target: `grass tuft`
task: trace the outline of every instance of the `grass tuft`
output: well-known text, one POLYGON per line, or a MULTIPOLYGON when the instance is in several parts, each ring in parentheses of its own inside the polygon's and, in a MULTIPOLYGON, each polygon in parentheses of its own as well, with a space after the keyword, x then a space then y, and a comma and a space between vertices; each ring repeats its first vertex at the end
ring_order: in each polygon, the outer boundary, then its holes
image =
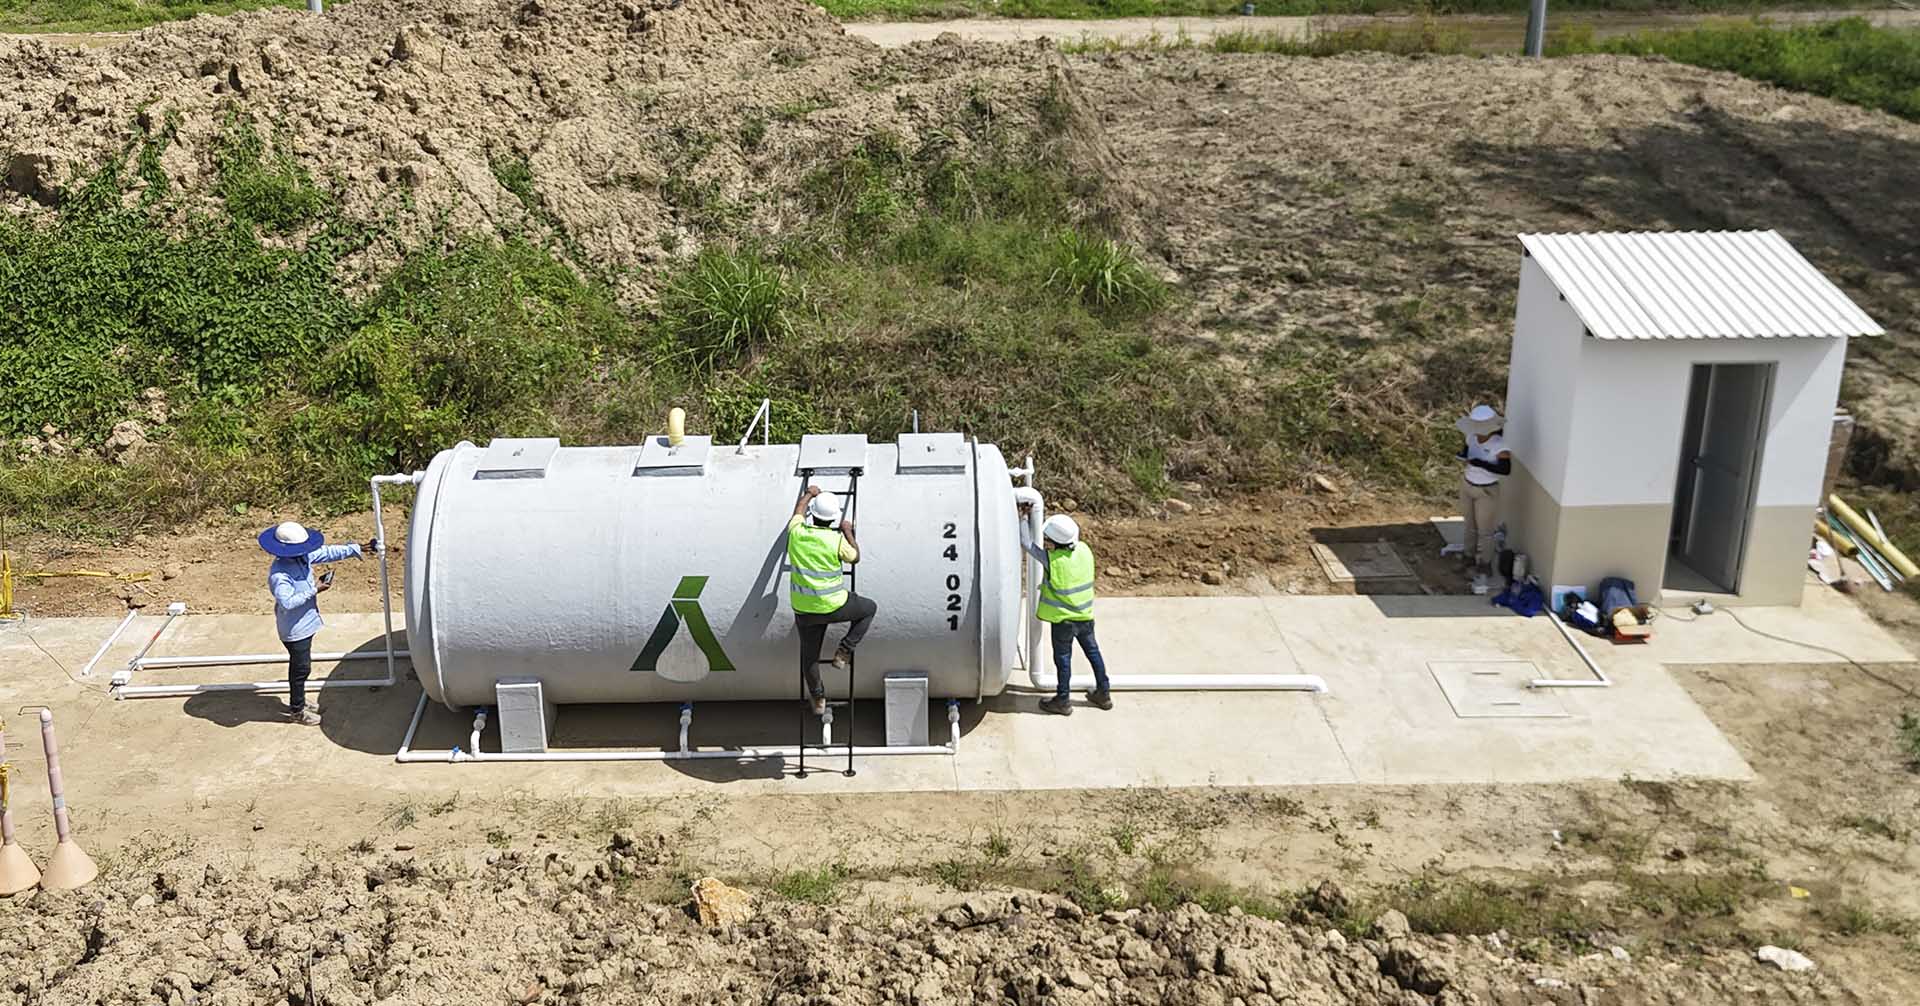
POLYGON ((1165 298, 1164 286, 1141 263, 1132 250, 1110 239, 1067 228, 1056 235, 1052 270, 1047 280, 1047 286, 1061 290, 1093 307, 1120 311, 1145 312, 1157 307, 1165 298))
POLYGON ((810 870, 796 870, 778 877, 771 886, 774 893, 787 900, 818 905, 830 904, 839 900, 843 893, 843 885, 852 875, 851 869, 844 864, 835 863, 810 870))
POLYGON ((778 266, 751 250, 729 250, 711 247, 702 251, 668 286, 660 303, 668 337, 677 349, 703 368, 734 362, 793 334, 793 309, 799 297, 778 266))

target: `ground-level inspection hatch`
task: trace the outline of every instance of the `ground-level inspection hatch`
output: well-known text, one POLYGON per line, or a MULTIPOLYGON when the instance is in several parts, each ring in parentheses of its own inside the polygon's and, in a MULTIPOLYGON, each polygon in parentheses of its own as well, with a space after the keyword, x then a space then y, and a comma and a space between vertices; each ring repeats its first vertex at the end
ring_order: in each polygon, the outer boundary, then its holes
POLYGON ((1563 718, 1569 716, 1556 693, 1546 690, 1528 688, 1528 682, 1541 676, 1535 664, 1529 661, 1507 660, 1481 661, 1433 661, 1428 663, 1429 670, 1458 718, 1563 718))
POLYGON ((1372 542, 1350 542, 1314 543, 1310 549, 1330 581, 1338 583, 1385 579, 1412 578, 1413 572, 1386 541, 1372 542))

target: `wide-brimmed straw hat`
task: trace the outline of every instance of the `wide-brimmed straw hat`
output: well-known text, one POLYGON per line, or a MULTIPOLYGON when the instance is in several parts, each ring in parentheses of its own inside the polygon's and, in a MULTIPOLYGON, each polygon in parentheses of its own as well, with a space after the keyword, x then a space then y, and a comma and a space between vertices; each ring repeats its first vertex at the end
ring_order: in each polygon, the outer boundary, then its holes
POLYGON ((1502 428, 1505 423, 1500 414, 1490 406, 1483 404, 1474 405, 1470 412, 1456 421, 1456 429, 1465 434, 1478 436, 1490 434, 1502 428))
POLYGON ((302 557, 325 545, 324 534, 317 529, 306 527, 296 522, 288 521, 264 530, 257 536, 261 548, 271 554, 280 557, 302 557))

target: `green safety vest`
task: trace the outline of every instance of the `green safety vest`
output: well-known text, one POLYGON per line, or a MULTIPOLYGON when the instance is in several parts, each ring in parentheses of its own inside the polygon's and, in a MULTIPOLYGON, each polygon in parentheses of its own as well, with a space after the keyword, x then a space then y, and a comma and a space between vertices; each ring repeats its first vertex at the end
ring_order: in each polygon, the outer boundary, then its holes
POLYGON ((1046 575, 1041 587, 1036 616, 1049 623, 1068 621, 1092 621, 1093 617, 1095 573, 1095 560, 1091 549, 1082 542, 1069 549, 1048 550, 1046 575))
POLYGON ((848 596, 843 575, 840 549, 842 538, 838 531, 804 523, 789 532, 787 551, 790 573, 790 600, 793 610, 798 613, 824 614, 836 611, 846 603, 848 596))

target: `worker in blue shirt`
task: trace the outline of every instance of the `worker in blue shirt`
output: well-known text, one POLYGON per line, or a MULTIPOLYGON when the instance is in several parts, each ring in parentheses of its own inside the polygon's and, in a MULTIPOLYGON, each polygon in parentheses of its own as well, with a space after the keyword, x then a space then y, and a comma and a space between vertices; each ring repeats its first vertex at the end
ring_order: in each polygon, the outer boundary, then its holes
POLYGON ((257 538, 261 547, 275 557, 269 568, 268 584, 274 598, 277 632, 288 652, 289 716, 295 724, 320 725, 320 713, 306 706, 305 687, 311 668, 312 639, 324 625, 317 608, 317 596, 331 587, 331 571, 317 578, 312 566, 354 557, 362 558, 375 549, 375 543, 327 546, 322 532, 290 521, 263 530, 257 538))

